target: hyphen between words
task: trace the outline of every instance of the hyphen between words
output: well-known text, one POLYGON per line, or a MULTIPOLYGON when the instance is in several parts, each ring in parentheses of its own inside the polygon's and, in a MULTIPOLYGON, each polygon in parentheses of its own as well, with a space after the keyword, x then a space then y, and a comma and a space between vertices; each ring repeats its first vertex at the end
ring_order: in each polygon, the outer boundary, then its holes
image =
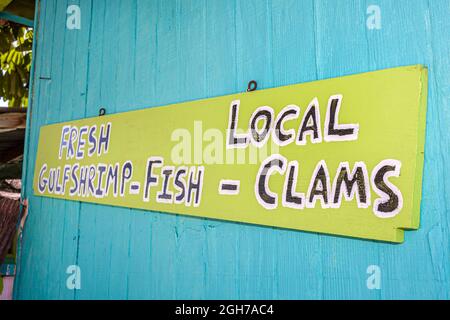
MULTIPOLYGON (((366 165, 363 161, 355 162, 352 170, 350 164, 344 161, 339 164, 336 174, 332 183, 325 159, 319 160, 312 174, 306 193, 298 192, 299 160, 290 161, 280 154, 273 154, 262 161, 255 180, 254 189, 256 199, 261 206, 269 210, 279 208, 279 201, 283 207, 302 210, 316 207, 318 201, 322 208, 340 208, 343 198, 347 201, 356 201, 358 208, 367 208, 371 206, 371 185, 378 198, 373 201, 373 213, 380 218, 390 218, 396 216, 404 206, 401 192, 388 178, 400 176, 401 162, 393 159, 387 159, 380 162, 369 175, 366 165), (272 191, 269 187, 270 177, 277 172, 285 177, 284 190, 272 191)), ((69 195, 76 198, 96 197, 94 198, 140 196, 144 202, 150 202, 152 188, 156 190, 154 200, 158 203, 182 205, 200 207, 205 171, 203 166, 181 166, 165 165, 165 158, 158 156, 151 156, 147 161, 145 176, 139 179, 143 184, 133 179, 133 162, 129 160, 122 163, 88 165, 68 164, 63 167, 49 168, 46 163, 40 168, 38 191, 42 194, 69 195)), ((313 99, 302 116, 297 133, 295 129, 285 130, 285 122, 298 120, 300 116, 300 108, 295 105, 287 105, 276 117, 273 108, 266 106, 257 108, 250 118, 247 132, 242 133, 238 131, 240 101, 233 101, 230 105, 226 149, 245 149, 251 144, 258 148, 264 146, 271 136, 275 144, 282 147, 294 143, 299 146, 306 145, 308 139, 312 144, 358 140, 359 124, 339 124, 339 114, 343 98, 341 94, 329 97, 322 136, 319 104, 317 97, 313 99)), ((101 156, 109 152, 112 123, 108 122, 99 126, 80 126, 66 125, 62 129, 59 151, 59 160, 77 160, 101 156)))

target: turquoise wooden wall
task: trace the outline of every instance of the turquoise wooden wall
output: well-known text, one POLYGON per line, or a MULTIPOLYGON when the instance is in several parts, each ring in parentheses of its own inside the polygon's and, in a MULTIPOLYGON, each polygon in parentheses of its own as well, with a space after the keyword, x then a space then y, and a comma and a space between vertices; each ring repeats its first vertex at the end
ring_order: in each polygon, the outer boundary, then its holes
POLYGON ((26 194, 30 201, 30 214, 23 239, 18 276, 15 285, 15 297, 19 299, 206 299, 338 299, 449 298, 450 292, 450 34, 450 1, 446 0, 335 0, 176 0, 41 0, 38 21, 31 128, 29 132, 26 172, 26 194), (386 68, 420 63, 429 66, 429 94, 421 228, 415 232, 407 232, 405 244, 397 245, 171 215, 33 197, 31 182, 40 125, 97 116, 100 106, 113 113, 245 91, 249 80, 256 79, 262 89, 386 68), (82 22, 80 30, 66 30, 66 8, 73 3, 81 7, 82 22), (81 290, 70 291, 66 286, 66 268, 77 264, 81 269, 81 290), (381 8, 381 30, 370 30, 366 27, 367 7, 373 3, 381 8), (381 271, 381 290, 369 290, 366 284, 369 265, 378 265, 381 271))

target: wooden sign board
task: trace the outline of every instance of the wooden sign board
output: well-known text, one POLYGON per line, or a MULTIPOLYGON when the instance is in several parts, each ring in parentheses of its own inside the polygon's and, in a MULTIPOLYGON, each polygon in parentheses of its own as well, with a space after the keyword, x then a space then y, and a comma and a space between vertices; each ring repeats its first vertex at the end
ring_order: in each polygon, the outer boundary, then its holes
POLYGON ((419 225, 427 94, 427 70, 421 66, 409 66, 351 76, 178 104, 46 126, 41 129, 34 179, 35 195, 40 196, 179 214, 392 242, 402 242, 404 229, 417 229, 419 225))

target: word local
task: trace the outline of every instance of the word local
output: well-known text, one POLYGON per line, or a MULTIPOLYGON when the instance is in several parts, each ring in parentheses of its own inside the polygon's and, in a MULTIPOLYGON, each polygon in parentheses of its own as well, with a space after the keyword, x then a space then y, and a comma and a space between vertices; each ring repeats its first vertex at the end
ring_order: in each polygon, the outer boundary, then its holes
POLYGON ((227 148, 246 148, 250 143, 257 147, 261 147, 266 143, 269 138, 271 133, 275 143, 281 146, 285 146, 294 142, 298 145, 306 145, 306 138, 309 136, 313 145, 322 142, 353 141, 358 139, 359 128, 359 124, 339 124, 338 119, 343 97, 342 95, 333 95, 329 99, 324 128, 324 136, 322 137, 319 103, 317 98, 313 99, 307 108, 305 112, 298 131, 297 137, 295 137, 295 130, 291 129, 286 131, 284 127, 285 122, 297 119, 300 114, 300 108, 296 105, 289 105, 284 108, 275 119, 274 115, 274 111, 271 107, 267 106, 260 107, 255 110, 250 119, 249 125, 249 129, 247 133, 237 133, 240 100, 233 101, 230 108, 229 116, 227 148), (261 129, 258 125, 260 122, 264 123, 261 129))

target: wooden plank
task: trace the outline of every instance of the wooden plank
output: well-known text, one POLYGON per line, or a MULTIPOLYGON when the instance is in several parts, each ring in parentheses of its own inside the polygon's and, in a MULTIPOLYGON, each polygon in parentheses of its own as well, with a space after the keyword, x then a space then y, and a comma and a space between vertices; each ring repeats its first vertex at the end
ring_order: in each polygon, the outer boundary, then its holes
MULTIPOLYGON (((109 259, 110 243, 114 240, 110 237, 114 234, 121 234, 112 228, 107 231, 106 230, 110 225, 105 215, 106 211, 99 210, 98 206, 87 204, 80 204, 79 226, 79 235, 78 256, 77 265, 81 268, 83 282, 95 282, 91 292, 87 292, 84 290, 75 291, 75 297, 80 300, 87 299, 92 296, 101 296, 106 299, 105 294, 109 291, 108 282, 109 277, 113 276, 109 259), (82 272, 87 269, 93 270, 90 273, 82 272), (102 270, 109 270, 106 273, 102 270)), ((100 99, 101 78, 103 65, 102 61, 103 53, 103 39, 105 24, 105 2, 101 1, 83 1, 79 3, 82 11, 89 10, 89 15, 85 21, 83 20, 82 25, 89 28, 89 34, 84 47, 79 54, 87 58, 82 65, 84 72, 84 79, 80 79, 83 87, 84 111, 85 116, 97 116, 102 103, 100 99)), ((114 7, 118 10, 117 6, 112 1, 110 5, 114 7)))
MULTIPOLYGON (((207 30, 205 35, 206 67, 206 97, 223 95, 238 91, 242 85, 238 83, 236 61, 237 57, 236 28, 237 23, 236 10, 236 2, 230 1, 207 1, 205 17, 207 30)), ((239 241, 239 227, 234 224, 215 221, 206 220, 203 226, 204 231, 200 232, 197 227, 198 238, 205 237, 202 248, 203 278, 205 289, 204 296, 215 299, 230 299, 239 295, 238 269, 237 263, 238 259, 237 248, 239 241)), ((185 242, 189 242, 189 238, 183 237, 185 242)))
MULTIPOLYGON (((24 230, 23 241, 29 245, 23 245, 23 251, 19 268, 19 275, 16 281, 19 287, 22 281, 29 284, 29 290, 16 293, 16 297, 21 298, 25 297, 35 299, 40 296, 44 296, 46 279, 47 273, 45 260, 47 257, 48 251, 45 246, 45 237, 40 236, 47 232, 46 226, 49 222, 47 219, 50 210, 44 210, 45 206, 44 203, 49 203, 48 200, 37 199, 33 197, 29 197, 29 215, 27 222, 31 227, 24 230), (31 270, 34 272, 25 272, 21 273, 20 270, 31 270), (35 261, 43 261, 35 265, 35 261)), ((48 1, 41 1, 41 11, 39 36, 37 38, 39 48, 42 48, 42 53, 36 59, 36 69, 37 77, 44 69, 50 73, 52 46, 47 46, 43 48, 42 44, 53 39, 53 18, 51 15, 54 9, 53 3, 48 1)), ((48 102, 48 98, 45 94, 48 90, 48 82, 39 83, 35 78, 34 86, 37 93, 37 101, 35 110, 39 110, 32 119, 32 127, 38 127, 45 123, 47 114, 51 111, 44 107, 48 102)), ((31 133, 30 149, 29 166, 28 172, 34 172, 34 161, 37 147, 36 140, 39 134, 35 131, 31 133)), ((32 185, 26 185, 28 195, 32 189, 32 185)))
MULTIPOLYGON (((60 199, 146 210, 158 210, 170 213, 255 224, 392 242, 403 242, 403 229, 418 229, 420 196, 422 168, 423 144, 417 145, 424 134, 424 117, 426 113, 426 98, 421 97, 427 86, 426 69, 419 65, 388 69, 380 71, 248 93, 194 101, 162 107, 56 124, 41 129, 34 181, 35 195, 60 199), (294 142, 296 134, 288 145, 281 146, 275 151, 270 139, 260 148, 247 147, 246 162, 240 163, 226 161, 235 153, 224 140, 230 114, 230 102, 240 100, 239 119, 248 124, 257 108, 262 105, 276 115, 293 102, 301 106, 309 105, 313 99, 322 119, 326 118, 327 104, 331 96, 334 102, 343 100, 339 119, 345 123, 358 123, 356 133, 333 142, 333 133, 325 131, 324 141, 302 145, 294 142), (182 164, 192 169, 201 164, 204 177, 196 202, 192 207, 188 199, 186 205, 157 200, 153 193, 147 201, 144 191, 146 184, 146 161, 149 157, 160 156, 165 165, 181 165, 173 154, 179 144, 173 140, 173 134, 186 126, 194 137, 194 158, 185 159, 182 164), (293 186, 305 194, 306 206, 296 207, 274 199, 273 206, 263 197, 268 187, 261 187, 261 181, 269 181, 260 172, 274 156, 286 166, 288 161, 298 161, 303 169, 293 186), (352 196, 345 200, 337 200, 341 188, 324 187, 326 194, 321 204, 313 202, 312 184, 316 179, 318 164, 325 167, 328 183, 339 183, 339 174, 333 174, 344 161, 347 167, 358 167, 362 171, 359 182, 365 189, 359 192, 358 202, 352 196), (96 192, 80 188, 84 169, 104 163, 110 168, 117 162, 122 169, 128 161, 132 167, 132 181, 139 182, 136 192, 129 192, 123 178, 114 185, 122 187, 120 196, 97 192, 105 187, 106 181, 100 178, 100 169, 89 174, 96 192), (107 123, 109 146, 103 153, 100 148, 101 142, 97 140, 98 154, 96 158, 87 155, 85 145, 69 142, 68 137, 80 127, 94 128, 103 132, 107 123), (207 152, 205 144, 196 140, 199 130, 207 134, 213 130, 219 134, 219 151, 227 157, 212 159, 202 153, 207 152), (227 178, 239 179, 243 191, 233 198, 226 199, 217 189, 220 179, 227 178), (391 196, 376 180, 375 175, 387 176, 382 169, 389 161, 397 170, 391 196), (389 202, 390 198, 395 207, 382 209, 377 203, 389 202), (68 182, 81 190, 75 194, 69 194, 68 182), (73 147, 84 152, 84 156, 69 155, 73 147), (261 154, 255 162, 250 155, 254 149, 261 154), (63 179, 61 170, 56 168, 63 168, 68 179, 63 179), (140 140, 141 136, 159 139, 140 140), (70 126, 70 135, 63 133, 70 126), (197 129, 200 120, 203 128, 197 129), (378 126, 383 122, 383 132, 378 126), (156 122, 150 128, 148 122, 156 122), (272 209, 276 214, 268 214, 272 209), (58 187, 62 181, 62 190, 58 187)), ((270 177, 271 190, 280 194, 285 190, 288 175, 283 168, 278 177, 270 177)), ((288 124, 296 128, 305 120, 297 119, 288 124)), ((273 120, 267 122, 273 131, 273 120)), ((162 188, 161 178, 156 187, 162 188)), ((160 171, 153 167, 154 174, 160 171)), ((301 117, 308 117, 307 111, 301 117)), ((329 125, 325 119, 325 128, 329 125)))
MULTIPOLYGON (((379 265, 384 276, 382 280, 384 284, 380 293, 380 298, 387 299, 397 298, 418 299, 434 297, 439 298, 443 296, 439 293, 440 286, 432 272, 433 263, 429 251, 428 236, 431 221, 435 220, 432 211, 426 209, 435 205, 428 198, 433 192, 428 187, 435 188, 438 179, 434 180, 430 175, 429 169, 425 166, 424 170, 421 226, 416 236, 406 235, 405 244, 400 247, 381 246, 378 260, 375 264, 379 265), (424 282, 429 282, 425 287, 424 282)), ((432 78, 434 72, 428 49, 431 45, 428 33, 428 6, 427 1, 415 1, 413 5, 405 1, 393 2, 386 1, 379 3, 383 20, 381 30, 367 31, 367 40, 369 47, 371 67, 386 67, 408 63, 414 61, 427 65, 432 78)), ((427 137, 425 148, 425 159, 430 156, 430 148, 435 142, 427 137)), ((428 108, 427 132, 430 132, 435 125, 429 122, 430 117, 434 117, 433 109, 428 108)), ((431 96, 434 91, 431 79, 428 84, 430 93, 428 100, 429 106, 435 105, 431 96)))

